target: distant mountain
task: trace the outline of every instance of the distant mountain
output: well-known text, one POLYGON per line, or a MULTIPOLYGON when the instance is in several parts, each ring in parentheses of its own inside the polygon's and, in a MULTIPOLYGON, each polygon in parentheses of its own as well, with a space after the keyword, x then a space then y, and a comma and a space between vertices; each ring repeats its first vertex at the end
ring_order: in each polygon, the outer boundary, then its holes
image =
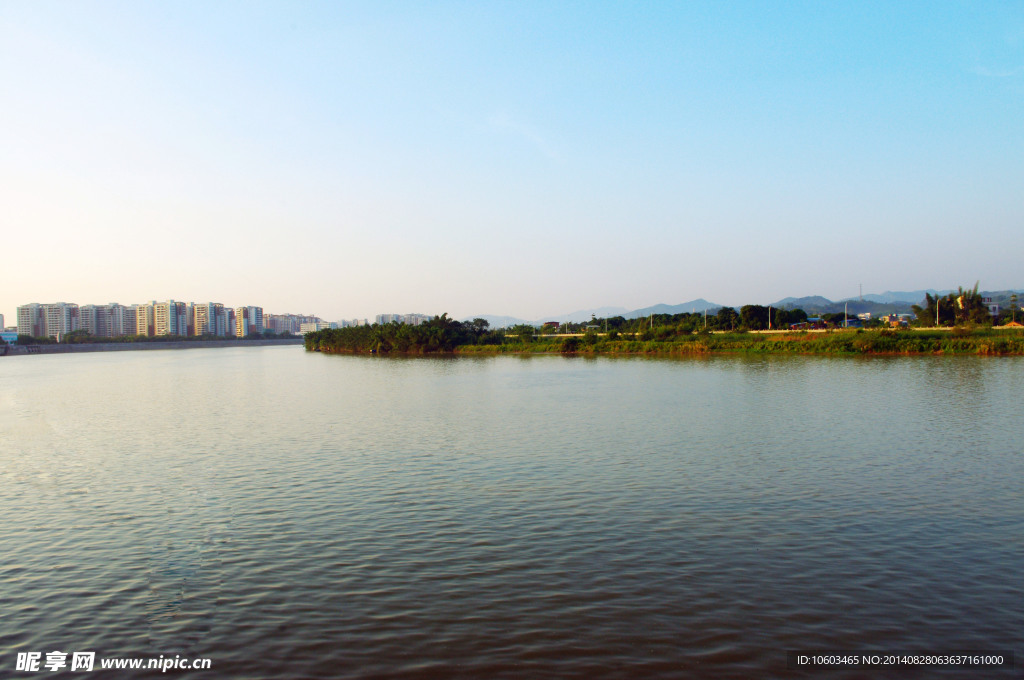
MULTIPOLYGON (((925 298, 926 294, 937 295, 944 295, 952 291, 944 290, 940 291, 933 289, 928 290, 906 291, 886 291, 881 294, 868 294, 863 296, 863 300, 879 303, 889 303, 904 302, 912 304, 920 304, 925 298)), ((859 297, 852 297, 848 300, 859 300, 859 297)))
MULTIPOLYGON (((910 313, 912 305, 922 304, 926 294, 945 295, 953 291, 947 290, 926 289, 913 291, 886 291, 881 294, 867 294, 834 302, 822 296, 787 297, 770 304, 776 308, 801 309, 812 315, 847 311, 851 314, 871 313, 874 317, 896 313, 910 313)), ((675 305, 661 304, 629 311, 621 307, 603 307, 576 311, 568 314, 556 315, 534 320, 526 320, 511 316, 477 315, 487 320, 492 328, 501 328, 522 324, 528 324, 538 326, 547 321, 567 321, 575 323, 589 321, 591 317, 604 318, 619 316, 629 319, 644 317, 654 314, 700 313, 707 309, 709 313, 716 312, 722 305, 700 298, 675 305)), ((992 297, 995 302, 1005 307, 1009 305, 1009 296, 1013 291, 981 292, 983 296, 992 297)))
POLYGON ((809 314, 839 313, 845 311, 851 314, 857 314, 870 313, 875 317, 887 314, 911 312, 912 303, 900 300, 881 302, 870 299, 866 294, 863 301, 858 298, 838 301, 832 301, 821 296, 811 296, 800 298, 787 297, 771 305, 776 307, 791 309, 801 309, 809 314))
POLYGON ((623 318, 630 319, 648 316, 652 314, 666 314, 670 315, 684 313, 689 313, 702 312, 707 309, 710 312, 719 310, 723 305, 715 303, 700 298, 691 301, 682 303, 675 305, 659 304, 649 307, 635 310, 622 314, 623 318))
POLYGON ((808 296, 799 298, 792 297, 788 297, 771 304, 772 307, 792 309, 804 309, 806 312, 809 308, 823 308, 835 304, 830 300, 821 296, 808 296))
POLYGON ((623 307, 602 307, 593 309, 579 310, 568 314, 558 315, 544 320, 547 321, 566 321, 574 323, 589 321, 592 317, 603 318, 608 318, 623 315, 629 311, 623 307))
POLYGON ((600 318, 611 318, 617 316, 622 316, 627 319, 643 317, 653 314, 672 314, 698 312, 702 312, 706 309, 713 312, 723 306, 701 299, 675 305, 658 304, 654 306, 630 311, 623 307, 603 307, 576 311, 568 314, 551 315, 540 319, 526 320, 515 317, 483 314, 463 319, 463 321, 470 321, 474 318, 483 318, 487 320, 491 328, 504 328, 520 324, 527 324, 538 326, 546 322, 553 321, 578 323, 588 321, 593 317, 600 318))

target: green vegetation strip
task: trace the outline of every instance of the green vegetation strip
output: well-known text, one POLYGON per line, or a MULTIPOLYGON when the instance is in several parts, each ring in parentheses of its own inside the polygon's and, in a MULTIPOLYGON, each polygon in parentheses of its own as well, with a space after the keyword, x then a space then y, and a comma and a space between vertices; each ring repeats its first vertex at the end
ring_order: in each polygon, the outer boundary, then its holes
POLYGON ((838 330, 819 333, 793 332, 783 334, 659 332, 639 334, 599 334, 591 332, 581 336, 566 337, 536 336, 526 331, 515 336, 439 316, 420 326, 391 324, 327 330, 306 335, 306 350, 336 353, 418 354, 449 353, 464 355, 530 354, 683 356, 716 353, 851 355, 1024 355, 1024 333, 1020 329, 956 328, 949 331, 910 330, 838 330))
POLYGON ((840 331, 825 333, 798 333, 778 335, 743 334, 701 334, 668 340, 606 339, 600 336, 593 342, 570 343, 539 339, 533 342, 508 343, 498 346, 467 345, 456 348, 458 354, 535 353, 555 353, 589 355, 636 355, 675 356, 720 353, 769 354, 861 355, 1024 355, 1024 334, 1019 331, 984 330, 964 333, 880 330, 876 331, 840 331))

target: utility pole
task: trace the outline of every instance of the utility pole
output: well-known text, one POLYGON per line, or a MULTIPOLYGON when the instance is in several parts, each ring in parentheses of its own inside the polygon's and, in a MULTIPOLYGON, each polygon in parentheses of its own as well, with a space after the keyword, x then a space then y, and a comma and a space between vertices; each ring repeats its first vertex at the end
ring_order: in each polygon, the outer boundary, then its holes
POLYGON ((768 308, 768 330, 771 330, 771 311, 772 309, 770 305, 768 308))
POLYGON ((848 328, 848 322, 847 318, 848 314, 848 303, 847 301, 844 305, 844 328, 848 328))
POLYGON ((940 326, 939 325, 939 303, 940 299, 936 293, 936 327, 940 326))

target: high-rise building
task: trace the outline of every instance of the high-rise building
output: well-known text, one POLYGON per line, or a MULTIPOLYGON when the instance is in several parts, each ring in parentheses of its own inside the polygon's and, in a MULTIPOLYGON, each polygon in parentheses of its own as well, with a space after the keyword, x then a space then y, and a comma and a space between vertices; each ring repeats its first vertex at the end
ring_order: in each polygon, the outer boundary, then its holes
POLYGON ((19 335, 25 335, 35 337, 40 337, 43 335, 44 323, 41 304, 36 303, 32 303, 17 307, 17 326, 19 335))
POLYGON ((99 327, 106 315, 101 312, 102 307, 94 305, 84 305, 79 307, 79 328, 94 336, 102 336, 99 327))
POLYGON ((262 333, 264 326, 264 322, 263 311, 261 307, 248 306, 250 307, 240 307, 235 310, 235 333, 237 337, 245 337, 251 334, 258 333, 262 333))
POLYGON ((228 331, 226 311, 222 303, 196 303, 193 308, 194 312, 194 332, 195 336, 208 335, 226 336, 228 331))
POLYGON ((136 306, 136 335, 145 336, 155 336, 155 307, 157 303, 153 302, 140 304, 136 306))
POLYGON ((3 314, 0 314, 0 330, 3 330, 4 328, 4 318, 3 314))
POLYGON ((190 334, 190 322, 189 315, 191 307, 191 303, 169 300, 164 302, 153 302, 136 305, 132 308, 125 308, 123 315, 125 328, 130 328, 134 325, 136 335, 157 336, 166 335, 185 336, 190 334))
POLYGON ((405 324, 414 325, 418 325, 428 321, 432 318, 428 315, 418 314, 408 314, 404 315, 403 320, 405 324))
POLYGON ((123 307, 123 310, 121 328, 123 335, 133 335, 137 334, 137 306, 135 305, 123 307))
POLYGON ((302 323, 314 323, 322 320, 315 316, 288 314, 265 314, 263 317, 263 327, 275 333, 299 333, 302 323))
POLYGON ((338 327, 336 323, 319 320, 314 322, 307 322, 300 324, 300 333, 303 335, 310 332, 314 332, 322 330, 336 328, 338 327))
POLYGON ((385 324, 394 322, 413 325, 418 325, 430 320, 431 316, 420 314, 382 314, 376 316, 376 324, 385 324))
POLYGON ((43 304, 46 322, 46 335, 58 338, 62 335, 78 329, 78 305, 73 303, 60 303, 43 304))
POLYGON ((186 303, 170 300, 154 304, 154 335, 183 335, 187 334, 186 303))
POLYGON ((110 303, 106 305, 84 305, 79 308, 79 327, 98 337, 116 337, 135 333, 134 319, 130 325, 126 325, 125 315, 128 308, 116 303, 110 303))
POLYGON ((31 335, 35 337, 57 337, 78 329, 79 309, 77 304, 59 302, 47 304, 32 303, 18 307, 18 334, 23 335, 31 335))

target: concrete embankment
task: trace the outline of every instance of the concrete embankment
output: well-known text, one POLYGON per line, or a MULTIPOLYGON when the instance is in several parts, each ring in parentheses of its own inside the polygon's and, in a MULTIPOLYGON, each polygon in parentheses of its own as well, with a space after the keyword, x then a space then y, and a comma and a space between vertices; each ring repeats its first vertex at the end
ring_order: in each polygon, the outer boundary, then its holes
POLYGON ((293 338, 291 339, 228 340, 166 341, 106 343, 90 343, 35 345, 10 345, 0 348, 0 356, 7 356, 88 352, 130 351, 147 350, 173 350, 184 349, 296 345, 302 346, 303 338, 293 338))

